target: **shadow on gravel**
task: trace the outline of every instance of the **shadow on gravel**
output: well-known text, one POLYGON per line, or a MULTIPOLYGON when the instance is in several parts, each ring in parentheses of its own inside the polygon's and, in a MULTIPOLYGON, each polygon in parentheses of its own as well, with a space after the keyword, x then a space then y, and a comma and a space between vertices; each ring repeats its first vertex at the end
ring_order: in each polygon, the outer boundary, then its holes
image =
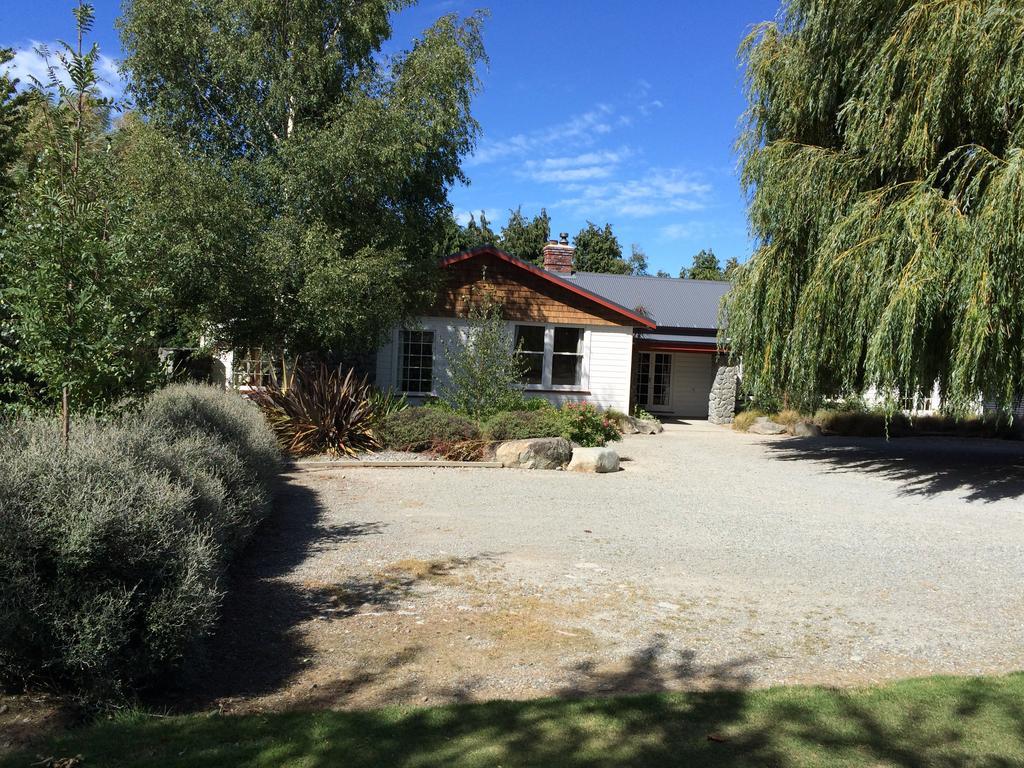
MULTIPOLYGON (((267 694, 286 684, 303 666, 311 651, 295 628, 321 611, 326 598, 317 592, 281 579, 318 551, 340 546, 364 536, 380 534, 384 525, 374 522, 352 522, 341 525, 323 525, 324 510, 315 493, 286 476, 275 500, 274 510, 229 572, 221 620, 203 658, 169 695, 186 707, 207 707, 220 699, 267 694)), ((383 586, 376 592, 370 583, 358 586, 360 600, 386 604, 390 598, 383 586)))
POLYGON ((1024 497, 1024 442, 997 440, 917 437, 892 439, 827 437, 823 438, 794 438, 765 443, 772 458, 785 461, 812 461, 827 465, 832 471, 867 473, 900 483, 903 495, 933 496, 945 492, 965 491, 967 500, 989 502, 1024 497))

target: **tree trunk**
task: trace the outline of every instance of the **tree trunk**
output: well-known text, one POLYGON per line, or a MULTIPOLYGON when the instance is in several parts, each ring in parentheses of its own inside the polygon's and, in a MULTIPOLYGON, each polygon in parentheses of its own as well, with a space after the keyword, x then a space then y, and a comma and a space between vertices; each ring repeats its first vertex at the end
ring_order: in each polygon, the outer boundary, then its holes
POLYGON ((62 388, 62 438, 64 450, 67 451, 69 446, 70 424, 69 391, 67 384, 64 384, 62 388))

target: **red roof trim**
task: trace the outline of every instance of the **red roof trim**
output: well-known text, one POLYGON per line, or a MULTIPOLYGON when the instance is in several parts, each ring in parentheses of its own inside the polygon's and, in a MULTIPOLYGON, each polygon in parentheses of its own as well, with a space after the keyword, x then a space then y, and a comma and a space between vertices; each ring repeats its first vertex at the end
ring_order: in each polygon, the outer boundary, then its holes
POLYGON ((597 294, 582 288, 547 271, 491 246, 485 246, 450 256, 441 260, 440 264, 441 268, 446 268, 481 255, 488 254, 508 263, 602 306, 629 319, 636 325, 652 329, 657 327, 654 321, 609 300, 597 294))

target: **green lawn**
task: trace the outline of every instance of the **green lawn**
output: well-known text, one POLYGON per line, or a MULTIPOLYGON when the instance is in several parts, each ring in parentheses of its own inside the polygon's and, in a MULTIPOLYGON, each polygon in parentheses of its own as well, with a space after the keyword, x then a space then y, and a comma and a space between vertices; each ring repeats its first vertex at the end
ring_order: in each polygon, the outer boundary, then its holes
POLYGON ((536 766, 816 766, 998 767, 1024 765, 1024 674, 990 678, 927 678, 856 691, 793 687, 755 691, 666 694, 600 699, 503 702, 424 709, 389 709, 357 712, 331 711, 243 716, 199 715, 161 718, 133 715, 76 730, 56 741, 0 762, 2 766, 28 765, 41 757, 83 756, 83 766, 260 766, 378 768, 393 766, 450 768, 536 766))

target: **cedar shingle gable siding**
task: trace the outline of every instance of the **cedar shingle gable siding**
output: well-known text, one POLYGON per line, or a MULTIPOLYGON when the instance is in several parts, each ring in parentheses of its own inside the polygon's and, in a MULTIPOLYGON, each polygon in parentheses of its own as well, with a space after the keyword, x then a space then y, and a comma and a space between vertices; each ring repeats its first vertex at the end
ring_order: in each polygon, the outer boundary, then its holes
POLYGON ((435 307, 427 314, 440 317, 465 317, 472 306, 480 304, 489 299, 502 304, 504 317, 510 321, 600 326, 622 326, 630 324, 622 315, 563 287, 506 262, 490 254, 484 253, 477 257, 445 267, 445 283, 435 307))

